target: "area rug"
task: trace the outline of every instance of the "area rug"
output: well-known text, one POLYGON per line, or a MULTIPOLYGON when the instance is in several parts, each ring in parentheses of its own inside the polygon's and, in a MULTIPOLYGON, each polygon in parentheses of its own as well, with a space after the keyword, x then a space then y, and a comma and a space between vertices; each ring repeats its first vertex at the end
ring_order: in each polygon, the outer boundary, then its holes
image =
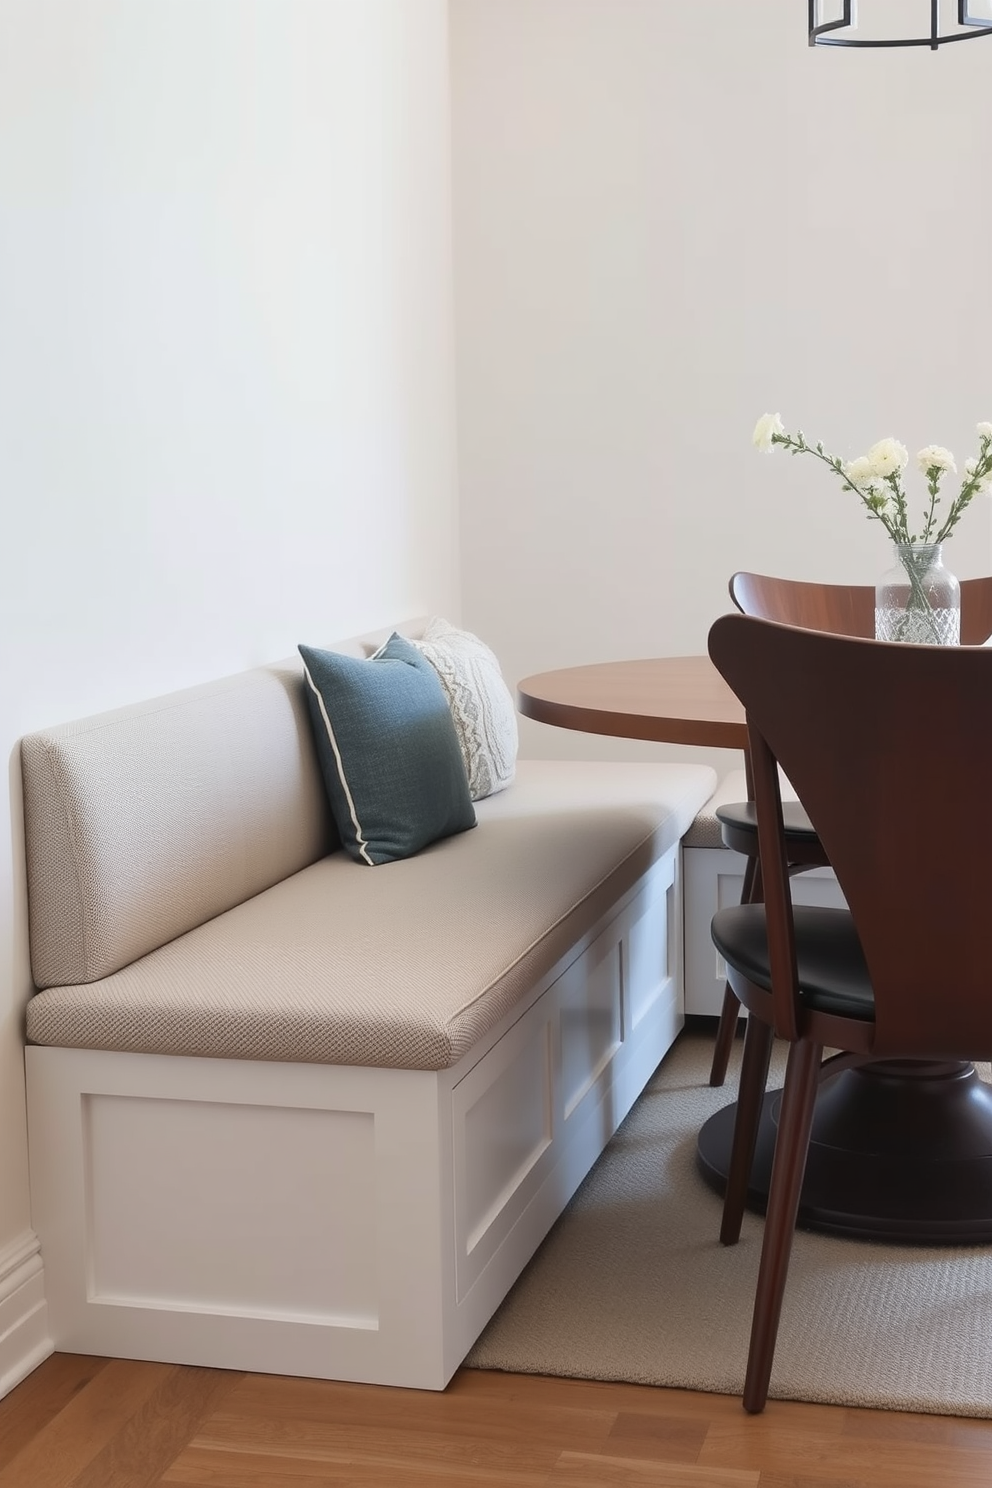
MULTIPOLYGON (((736 1065, 720 1090, 708 1087, 712 1037, 684 1032, 465 1361, 470 1367, 601 1380, 617 1380, 732 1394, 742 1389, 763 1221, 748 1213, 739 1245, 726 1249, 719 1244, 720 1199, 701 1179, 695 1165, 696 1134, 707 1117, 736 1093, 736 1065)), ((773 1398, 992 1418, 992 1247, 920 1248, 865 1243, 799 1231, 795 1239, 770 1389, 773 1398)), ((773 1077, 782 1078, 785 1053, 776 1049, 773 1077)))

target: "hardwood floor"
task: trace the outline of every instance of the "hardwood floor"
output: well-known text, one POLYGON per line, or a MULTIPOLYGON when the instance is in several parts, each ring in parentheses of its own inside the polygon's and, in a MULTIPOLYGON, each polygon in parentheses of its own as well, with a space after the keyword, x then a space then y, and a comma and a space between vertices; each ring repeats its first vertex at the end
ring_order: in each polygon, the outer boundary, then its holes
POLYGON ((55 1354, 0 1403, 0 1488, 335 1488, 655 1488, 980 1488, 992 1483, 992 1421, 869 1411, 771 1401, 762 1417, 746 1417, 736 1397, 462 1370, 442 1394, 55 1354))

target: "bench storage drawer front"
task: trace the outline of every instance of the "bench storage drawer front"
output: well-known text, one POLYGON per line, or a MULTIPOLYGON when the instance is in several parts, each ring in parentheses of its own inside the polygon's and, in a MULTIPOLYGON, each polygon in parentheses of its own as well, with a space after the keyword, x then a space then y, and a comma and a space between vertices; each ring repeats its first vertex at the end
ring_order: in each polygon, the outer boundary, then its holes
POLYGON ((677 947, 669 937, 669 911, 675 892, 676 852, 659 862, 618 913, 487 1055, 453 1089, 455 1216, 459 1300, 466 1296, 531 1204, 541 1238, 604 1147, 604 1130, 612 1134, 683 1025, 677 947))

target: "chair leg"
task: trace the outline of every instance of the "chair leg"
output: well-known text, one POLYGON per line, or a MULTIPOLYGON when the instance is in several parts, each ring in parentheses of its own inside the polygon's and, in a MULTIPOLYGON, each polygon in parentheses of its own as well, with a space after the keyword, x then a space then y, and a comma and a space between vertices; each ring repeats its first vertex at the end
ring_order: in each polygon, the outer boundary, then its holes
POLYGON ((767 1080, 774 1035, 771 1027, 756 1016, 750 1016, 746 1032, 731 1153, 724 1199, 720 1236, 721 1243, 727 1246, 736 1244, 739 1240, 767 1080))
POLYGON ((723 1002, 720 1015, 709 1081, 711 1087, 723 1086, 726 1076, 741 1010, 740 1004, 729 983, 725 985, 723 1002))
MULTIPOLYGON (((721 1087, 725 1080, 741 1010, 739 1002, 728 981, 725 986, 723 1002, 718 1027, 709 1081, 710 1087, 721 1087)), ((747 858, 740 903, 754 902, 756 891, 760 895, 760 886, 757 880, 757 858, 747 858)))
POLYGON ((743 1399, 744 1409, 750 1413, 761 1413, 766 1402, 814 1111, 823 1046, 801 1039, 790 1046, 773 1166, 754 1308, 743 1399))

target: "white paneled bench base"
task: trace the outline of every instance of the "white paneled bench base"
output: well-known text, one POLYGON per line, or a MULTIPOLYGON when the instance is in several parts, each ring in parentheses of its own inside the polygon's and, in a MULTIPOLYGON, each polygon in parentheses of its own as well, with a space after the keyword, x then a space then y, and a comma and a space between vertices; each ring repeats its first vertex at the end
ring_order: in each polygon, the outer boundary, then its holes
MULTIPOLYGON (((746 859, 742 855, 723 846, 716 811, 720 805, 747 799, 746 775, 742 769, 725 777, 683 838, 682 850, 684 935, 685 1014, 690 1015, 720 1016, 727 971, 712 941, 710 926, 717 909, 740 903, 746 859)), ((831 907, 845 907, 846 902, 831 868, 819 868, 794 876, 790 882, 795 903, 831 907)), ((783 780, 782 797, 795 799, 795 794, 783 780)))
POLYGON ((708 766, 520 760, 512 786, 476 803, 478 825, 398 863, 361 867, 329 842, 299 672, 269 667, 22 741, 33 960, 39 990, 29 1003, 27 1063, 33 1222, 41 1243, 51 1336, 60 1350, 436 1389, 442 1389, 632 1104, 683 1025, 680 840, 716 783, 708 766))

